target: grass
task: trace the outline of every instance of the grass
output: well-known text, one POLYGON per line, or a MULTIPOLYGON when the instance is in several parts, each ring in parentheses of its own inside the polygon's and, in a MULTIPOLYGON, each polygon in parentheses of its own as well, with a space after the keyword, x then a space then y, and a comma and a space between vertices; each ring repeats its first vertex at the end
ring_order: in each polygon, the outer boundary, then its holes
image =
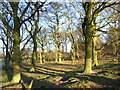
MULTIPOLYGON (((97 73, 89 74, 83 74, 83 66, 84 62, 79 60, 75 60, 75 64, 73 65, 72 66, 71 61, 63 61, 63 63, 57 63, 51 62, 43 64, 36 64, 36 67, 37 71, 35 72, 29 72, 30 64, 23 64, 22 67, 22 77, 24 85, 27 87, 33 79, 33 84, 32 88, 67 88, 119 88, 120 76, 120 63, 116 62, 111 62, 107 60, 106 61, 100 60, 99 59, 99 63, 100 65, 96 67, 93 67, 93 70, 97 73)), ((3 82, 2 85, 3 89, 6 88, 10 88, 8 87, 14 88, 12 87, 18 88, 22 88, 22 85, 18 84, 14 84, 16 85, 10 83, 9 80, 7 82, 3 82)), ((10 70, 8 70, 10 75, 10 73, 11 68, 10 70)))

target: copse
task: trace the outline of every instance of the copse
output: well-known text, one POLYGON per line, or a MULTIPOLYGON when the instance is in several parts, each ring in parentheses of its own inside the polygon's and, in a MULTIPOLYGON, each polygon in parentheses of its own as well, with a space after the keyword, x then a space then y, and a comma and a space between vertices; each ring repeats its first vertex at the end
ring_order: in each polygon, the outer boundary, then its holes
MULTIPOLYGON (((13 73, 12 82, 18 83, 21 79, 21 75, 20 66, 21 61, 20 48, 21 38, 20 34, 21 36, 21 28, 24 23, 29 20, 33 17, 34 17, 37 11, 39 11, 39 9, 41 9, 45 3, 45 2, 36 3, 28 2, 24 3, 24 4, 21 2, 2 2, 2 11, 1 20, 3 24, 2 28, 3 26, 3 28, 7 27, 10 31, 11 32, 13 37, 12 36, 13 40, 12 38, 13 42, 13 52, 12 56, 13 64, 13 73), (38 5, 37 9, 36 7, 35 9, 35 5, 38 5), (29 12, 32 11, 33 11, 33 13, 29 12), (23 7, 24 6, 26 7, 23 7)), ((5 30, 4 28, 3 31, 5 30)))
POLYGON ((78 52, 82 49, 82 53, 85 52, 85 54, 81 54, 85 57, 84 69, 84 73, 92 73, 92 66, 96 66, 99 65, 98 60, 98 52, 104 48, 104 46, 108 45, 109 44, 113 44, 116 57, 118 57, 119 37, 119 31, 111 27, 117 27, 112 25, 116 24, 118 22, 117 20, 119 15, 115 8, 118 3, 116 2, 110 2, 112 3, 104 2, 83 2, 70 2, 65 3, 61 2, 52 2, 45 4, 47 2, 23 2, 25 3, 17 2, 9 2, 5 1, 7 2, 2 2, 2 12, 1 18, 2 24, 0 28, 2 29, 1 39, 4 44, 6 48, 6 68, 9 63, 9 59, 13 61, 13 73, 12 82, 19 82, 21 78, 21 73, 20 69, 21 69, 20 65, 22 61, 22 51, 24 51, 27 46, 32 49, 31 54, 31 71, 35 71, 36 67, 35 68, 35 63, 38 58, 38 52, 40 55, 40 61, 41 63, 45 62, 45 53, 49 54, 49 50, 50 51, 52 52, 54 56, 50 55, 52 59, 57 62, 62 62, 63 57, 62 52, 64 54, 68 49, 68 44, 70 47, 71 55, 73 64, 76 57, 76 56, 80 56, 78 52), (103 45, 99 46, 100 41, 103 34, 106 34, 106 37, 110 38, 105 40, 108 42, 103 45), (9 46, 11 46, 11 49, 9 49, 9 46), (111 35, 114 34, 113 36, 111 35), (24 44, 22 43, 25 42, 24 44), (22 49, 20 48, 23 47, 22 49), (39 47, 39 52, 38 50, 39 47), (66 50, 63 49, 65 48, 66 50))

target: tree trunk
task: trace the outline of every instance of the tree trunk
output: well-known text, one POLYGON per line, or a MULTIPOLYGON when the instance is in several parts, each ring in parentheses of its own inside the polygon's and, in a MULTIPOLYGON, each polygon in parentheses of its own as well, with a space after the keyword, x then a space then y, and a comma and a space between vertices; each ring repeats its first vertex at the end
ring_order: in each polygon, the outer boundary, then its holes
POLYGON ((78 60, 80 58, 79 55, 79 49, 78 42, 76 45, 77 49, 76 48, 76 53, 78 60))
POLYGON ((94 3, 92 2, 84 2, 86 3, 82 6, 84 7, 86 16, 85 15, 83 26, 82 24, 83 31, 85 38, 85 60, 84 69, 84 73, 92 73, 92 45, 93 31, 94 30, 93 25, 94 21, 93 23, 94 19, 93 17, 92 14, 93 16, 92 11, 94 7, 94 3))
POLYGON ((92 56, 93 62, 92 66, 98 66, 97 53, 97 49, 96 51, 97 47, 96 49, 97 46, 96 41, 97 43, 97 38, 99 38, 95 36, 93 37, 93 41, 92 48, 93 46, 92 51, 93 49, 92 56))
POLYGON ((91 66, 92 62, 92 33, 93 27, 92 29, 91 20, 92 20, 91 17, 92 19, 91 11, 92 13, 91 9, 92 11, 91 2, 86 2, 85 11, 86 9, 86 17, 84 19, 84 25, 85 27, 83 29, 85 36, 85 60, 84 69, 84 73, 91 73, 92 71, 92 64, 91 66))
POLYGON ((9 65, 9 61, 10 63, 9 59, 10 60, 8 48, 8 38, 7 36, 7 40, 6 49, 6 55, 5 64, 5 68, 8 69, 9 65))
POLYGON ((60 64, 62 61, 62 55, 61 50, 59 37, 58 40, 56 44, 56 57, 55 62, 59 62, 60 64))
POLYGON ((117 40, 114 44, 113 42, 114 49, 114 53, 115 57, 114 60, 118 60, 119 52, 118 54, 119 49, 118 48, 119 44, 119 40, 118 40, 120 32, 115 32, 115 39, 117 40))
POLYGON ((46 62, 45 59, 44 47, 42 47, 42 60, 44 64, 46 62))
POLYGON ((29 71, 34 71, 32 72, 36 71, 35 66, 36 55, 37 53, 33 50, 31 63, 31 67, 29 71))
MULTIPOLYGON (((34 18, 34 22, 35 28, 33 36, 31 32, 30 31, 31 38, 32 36, 34 46, 33 47, 32 59, 31 63, 31 67, 30 71, 34 71, 32 72, 36 71, 35 64, 36 59, 37 61, 37 38, 36 33, 39 29, 38 25, 39 21, 39 11, 37 14, 37 19, 35 20, 34 18)), ((36 7, 35 6, 35 8, 36 8, 36 7)))
POLYGON ((60 64, 62 62, 62 58, 61 49, 59 45, 58 50, 58 60, 60 64))
POLYGON ((44 49, 42 45, 42 51, 40 53, 40 63, 45 63, 45 58, 44 49))
POLYGON ((17 2, 13 4, 12 2, 11 5, 13 10, 14 16, 14 29, 13 33, 12 33, 14 38, 13 45, 13 62, 14 60, 13 65, 13 76, 11 82, 16 83, 18 83, 20 81, 21 77, 20 71, 21 73, 20 68, 20 61, 21 63, 20 54, 20 22, 17 15, 18 4, 20 3, 17 2))
POLYGON ((67 51, 67 43, 65 43, 66 48, 65 46, 66 53, 67 51))
MULTIPOLYGON (((91 37, 86 37, 85 40, 85 60, 84 69, 84 73, 91 73, 92 71, 92 64, 91 66, 92 62, 92 37, 90 36, 91 37)), ((86 33, 89 34, 90 34, 90 32, 86 33)))
POLYGON ((62 61, 62 56, 61 51, 60 40, 58 40, 58 46, 57 44, 58 52, 57 50, 58 54, 58 62, 61 63, 62 61))
POLYGON ((56 55, 55 62, 58 62, 58 46, 56 44, 56 55))
POLYGON ((31 67, 30 71, 36 71, 35 64, 35 60, 37 60, 37 47, 36 36, 34 36, 33 39, 33 43, 34 43, 32 56, 31 67))
POLYGON ((40 63, 43 63, 42 58, 42 52, 40 50, 40 63))
POLYGON ((13 49, 13 53, 14 51, 13 56, 13 62, 14 60, 13 65, 13 74, 12 81, 10 82, 17 83, 19 82, 21 78, 20 69, 20 61, 21 63, 20 58, 20 32, 18 29, 16 32, 15 30, 13 34, 14 36, 13 49))
POLYGON ((71 51, 72 55, 72 64, 74 64, 74 60, 76 59, 75 56, 75 47, 73 43, 72 45, 71 51))
POLYGON ((8 60, 10 60, 9 57, 9 53, 6 47, 6 57, 5 64, 5 68, 8 69, 10 61, 8 60))

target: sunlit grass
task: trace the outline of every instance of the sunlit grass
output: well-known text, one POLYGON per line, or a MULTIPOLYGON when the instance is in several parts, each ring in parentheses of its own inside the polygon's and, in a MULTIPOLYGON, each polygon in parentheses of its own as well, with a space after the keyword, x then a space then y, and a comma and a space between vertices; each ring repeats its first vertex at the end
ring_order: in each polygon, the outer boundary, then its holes
MULTIPOLYGON (((22 74, 23 81, 26 86, 28 86, 32 79, 34 82, 33 87, 40 88, 74 88, 102 88, 106 87, 108 88, 112 87, 114 88, 119 87, 120 74, 119 67, 120 69, 120 64, 115 62, 105 61, 100 60, 100 65, 96 67, 93 67, 93 70, 97 73, 91 74, 83 74, 83 66, 84 62, 79 60, 76 60, 74 65, 71 64, 71 61, 63 61, 63 63, 55 63, 51 62, 43 64, 36 64, 36 72, 29 72, 30 65, 28 64, 23 65, 22 74)), ((4 81, 3 86, 7 86, 9 84, 6 84, 9 82, 5 82, 4 81)), ((14 87, 22 87, 19 85, 15 86, 14 84, 14 87)), ((12 87, 10 86, 8 86, 8 87, 12 87)))

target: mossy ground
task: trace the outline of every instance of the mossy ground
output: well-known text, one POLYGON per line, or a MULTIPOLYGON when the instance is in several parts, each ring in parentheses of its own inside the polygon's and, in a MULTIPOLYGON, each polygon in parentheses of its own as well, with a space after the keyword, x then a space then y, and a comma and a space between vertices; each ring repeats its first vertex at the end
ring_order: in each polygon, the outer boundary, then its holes
MULTIPOLYGON (((22 64, 22 69, 21 67, 22 73, 22 77, 23 81, 22 81, 25 87, 27 87, 33 79, 33 83, 32 88, 42 88, 40 89, 49 88, 120 88, 119 84, 120 82, 120 63, 118 62, 112 62, 108 60, 99 60, 99 66, 93 67, 93 71, 96 73, 88 74, 83 74, 82 71, 83 73, 84 64, 83 60, 75 60, 75 61, 74 65, 72 65, 70 60, 66 61, 61 62, 63 63, 57 63, 51 62, 43 64, 36 63, 36 72, 31 72, 27 71, 30 69, 30 64, 22 64)), ((2 83, 2 85, 3 89, 8 88, 20 88, 24 87, 22 85, 18 83, 19 84, 14 84, 10 83, 10 77, 12 72, 10 71, 13 69, 9 69, 7 74, 10 74, 9 77, 8 81, 2 83)))

